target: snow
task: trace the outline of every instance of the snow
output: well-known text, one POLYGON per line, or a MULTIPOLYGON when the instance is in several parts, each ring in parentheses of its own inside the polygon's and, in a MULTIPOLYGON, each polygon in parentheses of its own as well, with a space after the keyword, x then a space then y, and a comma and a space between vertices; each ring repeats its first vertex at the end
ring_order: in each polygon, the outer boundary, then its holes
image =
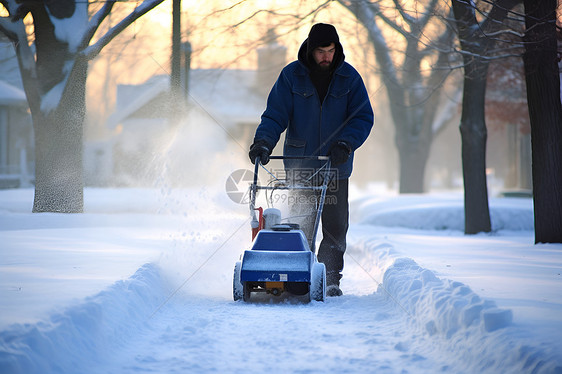
POLYGON ((562 244, 534 244, 532 203, 531 199, 499 198, 490 199, 493 233, 464 236, 461 192, 399 196, 373 189, 352 189, 351 220, 342 284, 343 296, 310 303, 288 297, 262 297, 251 303, 232 302, 232 275, 235 262, 250 245, 250 219, 247 207, 230 201, 218 182, 219 188, 155 189, 85 189, 85 214, 31 214, 32 189, 0 190, 0 373, 25 373, 260 372, 495 373, 561 373, 562 289, 562 244))
POLYGON ((69 51, 72 53, 76 53, 83 40, 85 32, 80 32, 77 30, 88 30, 87 26, 88 22, 88 4, 84 2, 76 2, 75 5, 76 8, 72 16, 65 18, 58 18, 51 14, 48 7, 46 7, 49 17, 55 28, 55 33, 57 40, 66 42, 69 46, 69 51))
POLYGON ((4 106, 15 105, 22 105, 27 104, 25 95, 24 91, 4 81, 0 81, 0 104, 4 106))
POLYGON ((68 80, 69 74, 68 67, 72 65, 74 62, 67 61, 65 64, 65 75, 62 81, 61 81, 43 95, 41 101, 41 111, 48 114, 57 108, 61 101, 62 96, 64 92, 68 80))

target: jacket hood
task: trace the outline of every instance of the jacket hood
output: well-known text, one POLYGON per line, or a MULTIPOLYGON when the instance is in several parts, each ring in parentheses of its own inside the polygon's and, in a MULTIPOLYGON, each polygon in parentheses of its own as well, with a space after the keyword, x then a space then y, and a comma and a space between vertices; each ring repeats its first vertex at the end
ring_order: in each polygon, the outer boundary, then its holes
POLYGON ((312 52, 315 48, 329 45, 331 43, 335 44, 336 49, 332 63, 330 67, 330 72, 334 71, 343 63, 345 56, 343 52, 343 48, 340 42, 335 28, 331 25, 319 23, 314 25, 311 29, 308 38, 304 41, 299 49, 298 56, 298 60, 306 67, 310 70, 315 69, 316 63, 312 55, 312 52))

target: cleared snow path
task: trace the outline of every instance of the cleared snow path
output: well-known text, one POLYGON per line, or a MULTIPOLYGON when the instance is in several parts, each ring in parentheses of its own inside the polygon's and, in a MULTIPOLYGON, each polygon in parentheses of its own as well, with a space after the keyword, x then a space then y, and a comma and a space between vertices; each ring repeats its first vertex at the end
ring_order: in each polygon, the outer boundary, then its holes
POLYGON ((454 357, 441 357, 432 352, 426 356, 412 349, 412 338, 407 315, 390 299, 380 293, 363 296, 348 295, 322 303, 316 302, 306 304, 295 301, 266 301, 247 304, 219 298, 203 298, 199 296, 177 295, 162 306, 166 290, 159 269, 153 265, 145 265, 128 281, 118 283, 109 289, 60 315, 53 316, 49 324, 43 323, 36 326, 22 326, 1 335, 16 353, 8 363, 4 354, 1 368, 3 373, 56 373, 222 372, 327 372, 377 372, 382 373, 451 371, 449 366, 454 357))
MULTIPOLYGON (((25 326, 16 326, 0 335, 10 355, 2 354, 0 364, 1 373, 131 373, 154 372, 160 373, 211 372, 301 372, 454 373, 551 373, 560 370, 547 348, 524 345, 525 334, 512 325, 510 311, 496 308, 493 302, 483 300, 462 283, 438 279, 433 272, 418 266, 413 260, 398 257, 390 244, 366 238, 350 248, 347 271, 354 276, 347 279, 343 297, 307 304, 289 300, 267 299, 249 304, 231 301, 229 288, 212 297, 190 294, 190 281, 176 294, 177 284, 171 286, 169 276, 158 265, 146 264, 130 280, 118 282, 105 291, 60 314, 52 316, 49 322, 25 326), (376 272, 382 272, 384 281, 377 291, 363 296, 359 291, 368 292, 376 285, 376 272), (359 253, 370 253, 356 262, 359 253), (365 267, 366 262, 372 265, 370 270, 365 267)), ((211 274, 221 270, 215 269, 194 280, 195 289, 205 282, 214 283, 211 274)))
POLYGON ((276 372, 366 372, 395 373, 397 367, 414 372, 433 372, 435 367, 443 367, 444 363, 432 360, 410 351, 406 325, 403 314, 397 313, 391 302, 377 294, 369 296, 347 296, 322 303, 301 304, 286 301, 280 302, 236 303, 224 300, 195 298, 175 300, 164 308, 148 325, 141 343, 125 349, 118 359, 101 368, 100 372, 136 373, 145 371, 166 372, 238 372, 253 373, 276 372))
MULTIPOLYGON (((517 248, 518 241, 500 235, 464 238, 463 233, 414 231, 400 228, 387 229, 370 225, 351 225, 343 288, 345 296, 307 304, 292 300, 268 299, 253 303, 231 301, 233 264, 250 240, 246 215, 231 215, 210 206, 185 208, 174 203, 162 213, 143 214, 160 203, 141 190, 134 204, 126 201, 130 191, 101 192, 99 203, 86 214, 78 216, 11 213, 11 197, 3 205, 7 211, 0 212, 3 277, 0 282, 5 309, 11 312, 0 332, 0 374, 70 373, 75 374, 105 373, 268 372, 321 373, 325 372, 430 373, 562 373, 562 356, 559 342, 531 329, 522 320, 515 303, 505 306, 517 291, 503 283, 497 287, 505 292, 499 308, 493 290, 482 296, 482 282, 490 280, 489 273, 476 274, 476 266, 497 267, 503 279, 513 280, 522 270, 519 255, 502 260, 507 250, 525 254, 524 246, 517 248), (472 245, 491 249, 471 253, 472 245), (21 310, 23 323, 13 324, 21 310), (473 262, 467 267, 458 266, 469 258, 473 262), (132 271, 121 265, 136 263, 132 271), (463 282, 479 285, 474 290, 463 282), (62 292, 51 304, 47 300, 62 292), (94 257, 96 248, 105 249, 94 257), (70 287, 80 281, 84 286, 70 287), (47 304, 35 307, 32 302, 47 304)), ((548 300, 525 310, 552 312, 547 325, 559 332, 561 246, 541 246, 539 255, 530 264, 544 272, 544 277, 530 277, 531 266, 524 268, 529 286, 544 285, 540 300, 548 300)), ((192 196, 203 201, 201 194, 192 196)))

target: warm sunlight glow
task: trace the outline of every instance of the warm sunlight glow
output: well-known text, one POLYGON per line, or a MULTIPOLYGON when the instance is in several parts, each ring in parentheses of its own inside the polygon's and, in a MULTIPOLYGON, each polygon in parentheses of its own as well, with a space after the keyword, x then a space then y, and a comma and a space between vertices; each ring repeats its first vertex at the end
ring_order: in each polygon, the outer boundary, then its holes
MULTIPOLYGON (((240 1, 224 1, 212 0, 204 2, 192 0, 183 0, 181 4, 182 8, 181 26, 182 32, 182 41, 190 41, 193 50, 191 63, 193 68, 230 68, 255 69, 257 62, 256 50, 264 45, 264 38, 270 29, 274 29, 278 37, 278 42, 288 48, 287 57, 291 60, 295 59, 298 49, 305 38, 311 25, 317 22, 324 22, 336 24, 342 35, 342 43, 347 50, 359 42, 356 38, 345 38, 347 32, 356 34, 357 22, 347 13, 342 13, 338 4, 329 5, 321 8, 312 16, 299 19, 295 16, 299 14, 312 14, 319 4, 296 0, 283 2, 275 0, 261 1, 256 0, 240 1)), ((169 44, 171 39, 172 17, 172 0, 167 0, 147 14, 146 21, 156 25, 163 30, 159 37, 155 32, 152 37, 157 39, 153 45, 169 44)), ((359 61, 365 57, 353 52, 349 57, 352 61, 354 55, 359 61)))
MULTIPOLYGON (((257 68, 258 50, 267 44, 265 37, 273 31, 278 38, 273 42, 287 48, 285 61, 278 61, 281 65, 295 60, 300 46, 307 36, 311 26, 316 22, 332 23, 337 27, 347 60, 362 73, 367 86, 378 85, 378 79, 370 73, 375 63, 371 44, 353 16, 334 1, 318 9, 318 3, 299 0, 284 1, 270 0, 266 1, 258 0, 235 1, 209 0, 204 2, 193 0, 181 0, 181 17, 182 43, 190 42, 192 51, 190 65, 192 69, 232 69, 253 70, 257 68)), ((166 0, 126 29, 106 47, 90 67, 88 82, 88 105, 91 123, 103 124, 115 105, 117 84, 141 84, 156 76, 171 75, 172 0, 166 0)), ((114 26, 136 5, 129 3, 119 3, 95 36, 94 41, 105 34, 109 28, 114 26)), ((92 132, 87 136, 96 136, 92 132)))

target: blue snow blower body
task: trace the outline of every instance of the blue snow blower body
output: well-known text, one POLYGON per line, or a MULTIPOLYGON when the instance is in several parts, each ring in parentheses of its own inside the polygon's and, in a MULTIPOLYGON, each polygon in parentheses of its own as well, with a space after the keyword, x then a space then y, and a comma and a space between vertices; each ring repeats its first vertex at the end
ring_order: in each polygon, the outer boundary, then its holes
MULTIPOLYGON (((301 296, 308 295, 308 300, 324 301, 326 285, 326 272, 324 264, 318 262, 314 249, 314 244, 327 188, 328 178, 324 178, 322 185, 318 186, 288 185, 272 187, 257 185, 257 175, 259 163, 258 158, 254 175, 254 182, 250 187, 250 208, 252 216, 252 222, 253 244, 251 249, 244 251, 240 261, 236 263, 234 271, 233 288, 233 296, 234 300, 250 301, 252 293, 265 293, 278 296, 284 293, 301 296), (281 214, 279 210, 274 208, 265 209, 255 207, 256 192, 261 189, 280 189, 292 190, 314 189, 320 191, 320 196, 312 238, 313 248, 309 247, 309 242, 303 231, 294 223, 281 224, 281 214), (258 211, 259 217, 255 216, 258 211)), ((328 157, 313 157, 317 159, 326 161, 325 168, 329 170, 330 163, 328 157)), ((272 156, 271 159, 286 159, 281 156, 272 156)))
POLYGON ((314 261, 314 255, 309 249, 303 234, 300 230, 283 231, 276 227, 271 230, 261 230, 256 237, 252 250, 245 251, 242 262, 241 275, 240 277, 242 282, 253 281, 257 282, 262 281, 289 282, 310 282, 311 271, 314 261))

